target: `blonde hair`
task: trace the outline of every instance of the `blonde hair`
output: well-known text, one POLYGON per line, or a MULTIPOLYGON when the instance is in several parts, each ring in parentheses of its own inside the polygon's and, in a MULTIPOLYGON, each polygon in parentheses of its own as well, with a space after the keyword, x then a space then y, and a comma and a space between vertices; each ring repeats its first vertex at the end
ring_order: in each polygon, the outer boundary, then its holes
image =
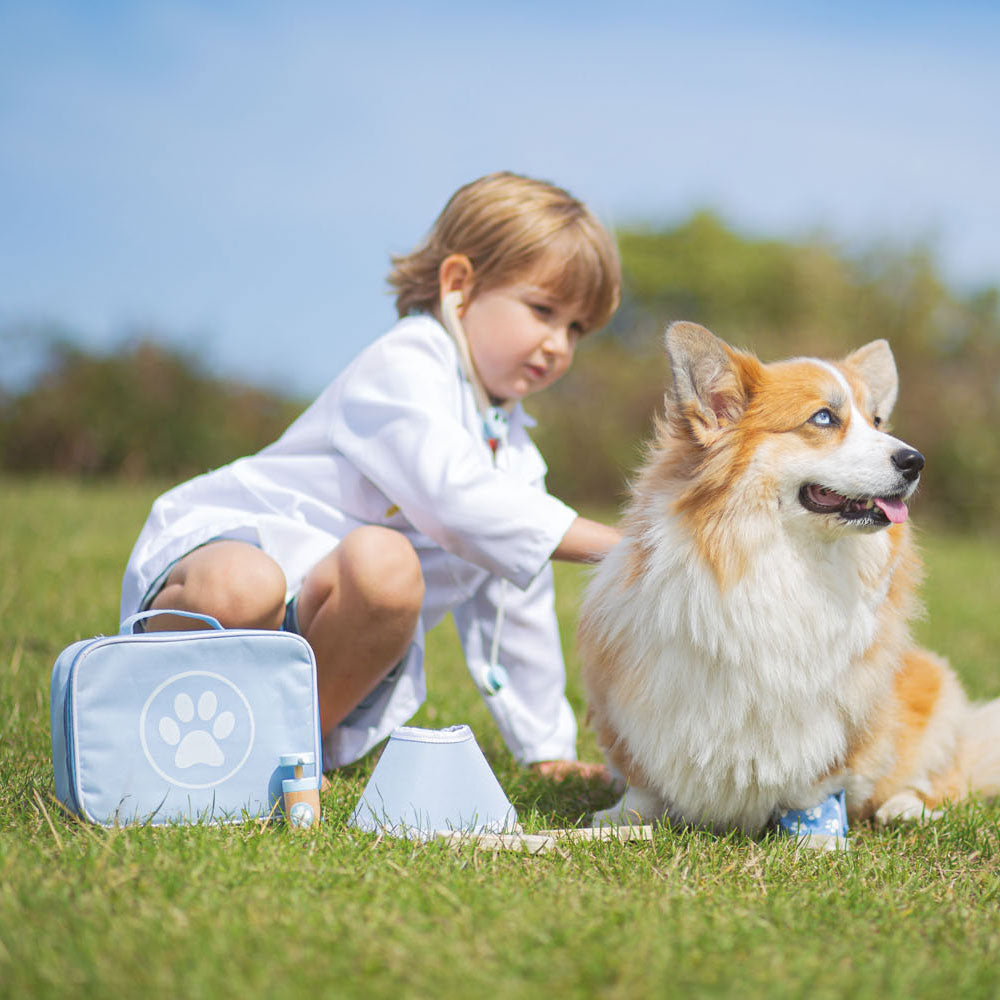
POLYGON ((489 174, 459 188, 447 203, 424 242, 408 255, 394 256, 388 282, 396 293, 396 308, 400 318, 414 311, 436 312, 439 302, 439 270, 442 262, 453 253, 468 256, 473 268, 473 295, 532 275, 534 281, 564 301, 579 302, 586 330, 604 326, 619 304, 621 276, 618 252, 612 237, 585 205, 563 189, 549 183, 506 172, 489 174))

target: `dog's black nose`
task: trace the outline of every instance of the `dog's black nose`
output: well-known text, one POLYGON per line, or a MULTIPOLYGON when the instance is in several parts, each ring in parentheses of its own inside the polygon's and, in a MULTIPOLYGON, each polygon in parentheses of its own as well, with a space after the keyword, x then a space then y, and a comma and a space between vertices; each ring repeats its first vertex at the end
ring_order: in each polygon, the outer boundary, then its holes
POLYGON ((925 464, 924 456, 919 452, 913 449, 901 449, 891 455, 893 463, 908 482, 916 480, 925 464))

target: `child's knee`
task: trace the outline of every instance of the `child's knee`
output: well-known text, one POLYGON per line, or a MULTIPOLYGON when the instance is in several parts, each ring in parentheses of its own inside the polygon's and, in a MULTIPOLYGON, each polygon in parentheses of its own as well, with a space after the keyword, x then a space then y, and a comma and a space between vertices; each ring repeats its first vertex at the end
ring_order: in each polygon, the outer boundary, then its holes
POLYGON ((373 526, 358 529, 345 538, 341 544, 342 568, 346 582, 372 610, 390 614, 418 614, 422 605, 425 588, 418 555, 406 537, 394 530, 373 526))
POLYGON ((154 603, 156 607, 173 607, 210 614, 226 627, 279 628, 284 612, 286 583, 283 571, 272 558, 252 545, 236 542, 219 542, 204 546, 181 561, 154 603))
POLYGON ((283 571, 273 560, 266 557, 243 568, 238 578, 227 577, 226 585, 218 590, 219 599, 223 604, 220 621, 241 622, 244 627, 261 627, 278 628, 284 616, 286 592, 286 583, 283 571))

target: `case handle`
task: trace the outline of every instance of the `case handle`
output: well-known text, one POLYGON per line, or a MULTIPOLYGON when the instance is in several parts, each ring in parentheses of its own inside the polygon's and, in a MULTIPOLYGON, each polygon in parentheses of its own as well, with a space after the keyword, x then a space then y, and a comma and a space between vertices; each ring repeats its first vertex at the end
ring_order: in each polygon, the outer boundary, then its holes
POLYGON ((225 630, 220 622, 212 616, 206 614, 177 610, 164 609, 160 610, 148 610, 131 615, 121 622, 119 630, 119 635, 132 634, 135 626, 139 621, 163 614, 178 616, 202 621, 206 623, 212 628, 218 630, 225 630))

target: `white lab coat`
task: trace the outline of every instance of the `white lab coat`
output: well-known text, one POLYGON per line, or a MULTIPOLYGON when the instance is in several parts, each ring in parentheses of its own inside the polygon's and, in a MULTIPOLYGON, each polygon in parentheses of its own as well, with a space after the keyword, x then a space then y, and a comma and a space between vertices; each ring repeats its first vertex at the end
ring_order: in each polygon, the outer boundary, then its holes
POLYGON ((175 560, 211 538, 240 538, 257 544, 281 565, 290 596, 298 591, 307 572, 352 529, 369 523, 402 531, 418 552, 425 583, 425 600, 413 644, 394 685, 383 685, 323 741, 326 768, 356 760, 414 714, 426 696, 423 662, 425 633, 452 611, 470 670, 480 677, 489 655, 501 578, 508 579, 499 661, 509 674, 509 684, 486 701, 509 747, 520 762, 575 758, 576 723, 564 694, 565 674, 555 613, 550 555, 577 515, 544 490, 545 463, 525 431, 532 423, 518 404, 511 414, 508 440, 495 467, 483 437, 471 385, 462 374, 455 344, 437 320, 425 315, 406 318, 368 347, 335 379, 278 441, 257 453, 184 483, 157 499, 132 553, 123 579, 121 618, 135 612, 155 579, 175 560))

